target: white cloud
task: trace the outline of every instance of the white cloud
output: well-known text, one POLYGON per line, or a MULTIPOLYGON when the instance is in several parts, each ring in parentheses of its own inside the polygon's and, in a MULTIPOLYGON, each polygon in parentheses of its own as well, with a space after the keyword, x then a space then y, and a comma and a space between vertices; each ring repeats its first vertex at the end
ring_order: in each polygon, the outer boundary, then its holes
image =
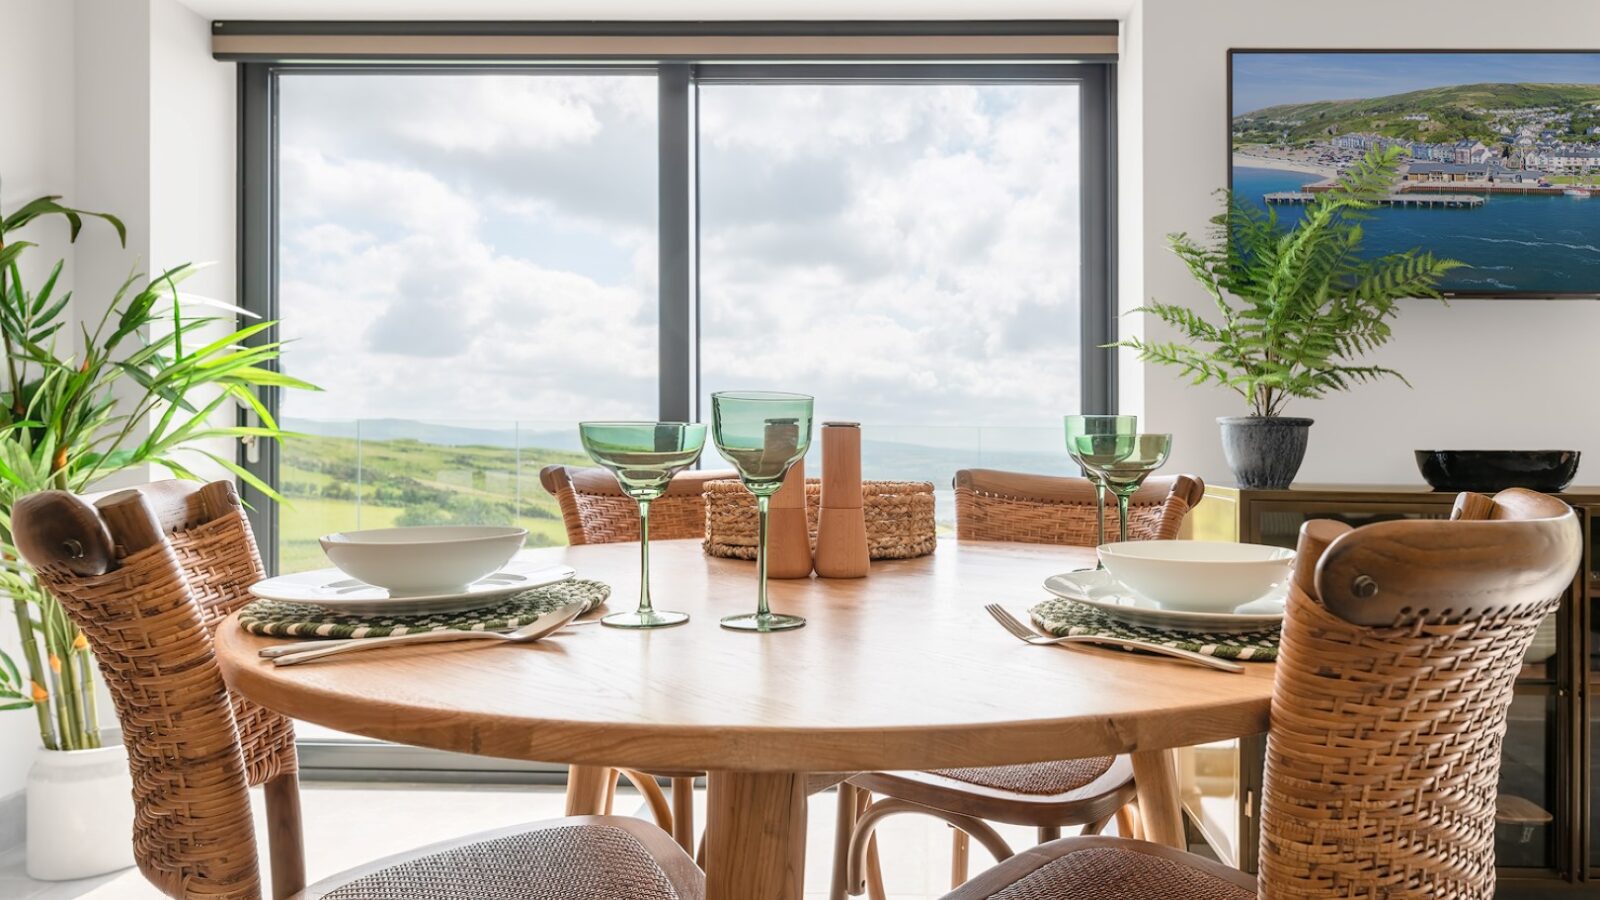
POLYGON ((702 366, 708 390, 763 386, 814 392, 828 414, 893 424, 1012 425, 1046 421, 1077 407, 1078 246, 1076 105, 1064 89, 943 87, 801 88, 744 87, 704 89, 701 96, 704 203, 702 214, 702 332, 707 339, 702 366), (783 213, 810 185, 790 182, 790 174, 825 167, 841 182, 823 184, 846 200, 832 216, 789 218, 783 213), (732 198, 717 183, 730 169, 741 190, 732 198), (814 261, 817 249, 834 249, 830 262, 814 261))
MULTIPOLYGON (((290 414, 332 418, 391 417, 505 422, 654 415, 656 360, 654 82, 638 78, 347 76, 286 76, 283 103, 281 296, 287 334, 299 339, 285 354, 287 369, 329 388, 322 396, 289 398, 290 414)), ((766 385, 815 393, 822 412, 889 423, 1036 424, 1077 408, 1077 110, 1071 87, 714 86, 701 89, 703 371, 706 389, 766 385)))

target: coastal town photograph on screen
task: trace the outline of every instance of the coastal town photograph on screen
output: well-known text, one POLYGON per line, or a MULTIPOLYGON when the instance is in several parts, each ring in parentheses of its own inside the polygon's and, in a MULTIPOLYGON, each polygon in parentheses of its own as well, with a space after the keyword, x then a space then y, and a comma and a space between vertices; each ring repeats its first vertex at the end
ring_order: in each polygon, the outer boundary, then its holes
POLYGON ((1444 277, 1440 288, 1452 294, 1537 297, 1600 294, 1600 52, 1330 52, 1234 50, 1230 54, 1231 184, 1236 196, 1273 211, 1289 225, 1309 198, 1332 185, 1341 170, 1372 150, 1391 150, 1401 158, 1395 181, 1366 228, 1365 252, 1380 255, 1417 248, 1467 264, 1444 277))

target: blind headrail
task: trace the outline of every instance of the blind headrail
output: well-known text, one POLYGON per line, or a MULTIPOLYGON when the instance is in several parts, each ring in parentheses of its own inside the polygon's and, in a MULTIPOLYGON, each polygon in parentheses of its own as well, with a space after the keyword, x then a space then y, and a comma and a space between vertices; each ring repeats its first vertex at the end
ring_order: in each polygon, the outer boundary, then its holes
POLYGON ((325 22, 213 21, 213 54, 218 60, 248 62, 338 62, 432 60, 490 61, 573 60, 863 60, 999 59, 1004 60, 1114 60, 1118 51, 1116 21, 1031 20, 966 22, 325 22))

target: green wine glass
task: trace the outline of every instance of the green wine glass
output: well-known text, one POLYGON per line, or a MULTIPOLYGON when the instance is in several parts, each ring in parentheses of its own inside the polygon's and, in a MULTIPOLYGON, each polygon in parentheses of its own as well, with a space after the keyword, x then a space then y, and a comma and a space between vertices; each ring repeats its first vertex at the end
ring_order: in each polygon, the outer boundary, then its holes
POLYGON ((756 613, 722 618, 721 625, 727 629, 766 632, 797 628, 806 624, 803 617, 771 613, 767 600, 767 574, 768 514, 771 496, 779 490, 789 469, 806 454, 812 434, 813 397, 792 393, 741 391, 712 394, 712 438, 721 455, 737 469, 745 486, 756 496, 758 508, 758 541, 757 554, 758 600, 756 613))
MULTIPOLYGON (((1096 489, 1097 507, 1097 546, 1106 542, 1105 512, 1106 502, 1106 485, 1101 476, 1084 463, 1076 447, 1076 438, 1085 435, 1134 435, 1137 431, 1137 417, 1130 415, 1069 415, 1064 417, 1066 444, 1069 455, 1079 466, 1085 476, 1096 489)), ((1104 565, 1097 560, 1096 569, 1103 569, 1104 565)))
POLYGON ((579 425, 581 443, 592 459, 616 475, 622 491, 637 502, 640 516, 641 575, 638 607, 635 611, 614 613, 601 619, 604 625, 621 628, 646 629, 672 626, 688 622, 687 613, 658 610, 654 608, 650 592, 649 551, 649 512, 651 502, 665 492, 675 474, 694 463, 703 450, 706 434, 705 424, 650 422, 584 422, 579 425))
POLYGON ((1076 437, 1073 445, 1086 468, 1098 474, 1107 488, 1116 496, 1120 523, 1119 541, 1129 541, 1129 501, 1152 472, 1164 465, 1170 453, 1172 436, 1168 434, 1096 435, 1090 434, 1076 437))

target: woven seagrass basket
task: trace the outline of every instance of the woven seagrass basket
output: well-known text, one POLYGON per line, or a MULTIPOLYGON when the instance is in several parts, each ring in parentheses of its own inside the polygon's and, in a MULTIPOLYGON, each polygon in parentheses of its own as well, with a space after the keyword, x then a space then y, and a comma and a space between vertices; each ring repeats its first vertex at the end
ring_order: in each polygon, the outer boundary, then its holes
MULTIPOLYGON (((902 559, 932 554, 936 545, 934 487, 928 482, 864 481, 863 499, 870 558, 875 559, 902 559)), ((758 517, 755 497, 737 480, 714 480, 705 483, 706 530, 703 546, 706 553, 716 557, 754 560, 756 556, 758 517)), ((806 490, 808 532, 814 550, 819 516, 821 487, 820 479, 807 479, 806 490)))

